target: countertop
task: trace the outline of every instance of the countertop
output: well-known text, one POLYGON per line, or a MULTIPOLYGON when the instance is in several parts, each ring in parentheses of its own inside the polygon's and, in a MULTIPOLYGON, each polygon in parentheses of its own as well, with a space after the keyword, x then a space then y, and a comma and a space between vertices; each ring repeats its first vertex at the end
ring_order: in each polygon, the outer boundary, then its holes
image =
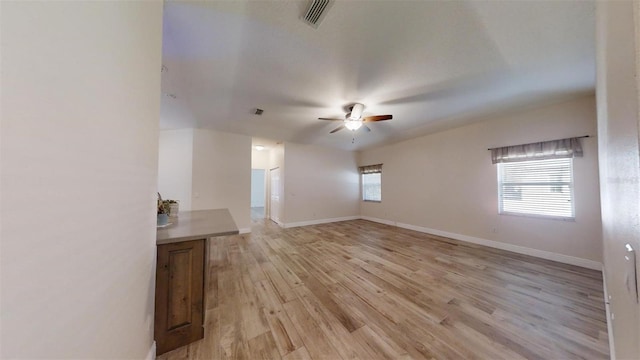
POLYGON ((157 239, 156 244, 159 245, 185 241, 200 239, 218 236, 234 235, 239 233, 238 229, 228 209, 217 209, 213 210, 204 210, 180 212, 178 216, 169 218, 170 225, 166 227, 157 229, 157 239))

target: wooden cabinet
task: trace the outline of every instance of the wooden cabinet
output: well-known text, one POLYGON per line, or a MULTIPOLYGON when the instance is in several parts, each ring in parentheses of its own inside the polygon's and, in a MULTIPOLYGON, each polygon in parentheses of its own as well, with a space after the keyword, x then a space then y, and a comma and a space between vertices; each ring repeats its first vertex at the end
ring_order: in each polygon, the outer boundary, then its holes
POLYGON ((204 285, 206 264, 205 247, 208 238, 238 234, 238 229, 228 209, 215 209, 181 212, 172 225, 157 230, 156 242, 157 246, 157 262, 155 300, 155 329, 156 351, 158 355, 204 338, 204 285))
POLYGON ((205 239, 166 244, 157 246, 157 259, 155 305, 155 337, 158 355, 188 344, 204 337, 203 321, 204 317, 204 290, 205 239))

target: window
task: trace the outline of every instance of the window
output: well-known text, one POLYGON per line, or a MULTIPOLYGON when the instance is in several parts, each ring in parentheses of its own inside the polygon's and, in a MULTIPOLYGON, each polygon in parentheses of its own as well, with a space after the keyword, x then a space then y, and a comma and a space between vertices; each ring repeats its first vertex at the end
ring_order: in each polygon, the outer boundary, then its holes
POLYGON ((536 160, 517 162, 498 163, 499 214, 520 214, 570 219, 575 218, 573 200, 573 171, 571 158, 561 158, 557 159, 536 160))
POLYGON ((362 166, 358 168, 359 172, 361 175, 362 193, 362 197, 364 201, 368 201, 381 202, 381 182, 382 164, 372 165, 362 166))
POLYGON ((362 176, 362 192, 364 201, 381 201, 381 173, 363 173, 362 176))

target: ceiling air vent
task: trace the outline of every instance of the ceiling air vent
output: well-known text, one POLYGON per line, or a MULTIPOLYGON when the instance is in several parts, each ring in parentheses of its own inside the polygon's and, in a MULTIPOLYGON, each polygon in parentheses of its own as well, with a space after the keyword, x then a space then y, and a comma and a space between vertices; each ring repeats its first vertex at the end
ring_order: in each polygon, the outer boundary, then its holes
POLYGON ((315 28, 319 27, 319 24, 323 19, 328 9, 333 2, 330 0, 312 0, 306 14, 303 18, 304 21, 315 28))

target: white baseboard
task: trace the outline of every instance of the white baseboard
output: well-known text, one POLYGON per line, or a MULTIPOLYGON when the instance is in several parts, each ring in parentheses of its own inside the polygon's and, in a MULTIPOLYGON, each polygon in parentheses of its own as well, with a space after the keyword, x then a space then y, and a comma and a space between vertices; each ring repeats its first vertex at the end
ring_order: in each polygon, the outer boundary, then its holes
POLYGON ((366 216, 361 216, 361 219, 379 223, 392 226, 397 226, 395 222, 379 218, 377 218, 366 216))
POLYGON ((361 216, 362 219, 403 228, 416 231, 458 240, 485 246, 504 250, 554 261, 595 270, 602 270, 602 263, 592 260, 530 248, 501 242, 481 238, 459 234, 408 224, 394 222, 387 220, 365 216, 361 216))
POLYGON ((251 233, 251 228, 240 228, 239 230, 239 234, 242 234, 251 233))
POLYGON ((153 341, 152 345, 151 346, 145 359, 148 360, 155 360, 156 358, 156 341, 153 341))
POLYGON ((304 226, 322 224, 327 223, 338 222, 343 221, 356 220, 361 218, 361 216, 346 216, 348 217, 343 217, 323 219, 305 221, 289 223, 281 224, 282 227, 287 228, 297 227, 304 226))
POLYGON ((613 331, 609 298, 608 293, 607 287, 605 269, 602 265, 603 287, 604 291, 605 303, 606 314, 608 335, 609 342, 610 356, 610 360, 616 360, 613 332, 613 331))

